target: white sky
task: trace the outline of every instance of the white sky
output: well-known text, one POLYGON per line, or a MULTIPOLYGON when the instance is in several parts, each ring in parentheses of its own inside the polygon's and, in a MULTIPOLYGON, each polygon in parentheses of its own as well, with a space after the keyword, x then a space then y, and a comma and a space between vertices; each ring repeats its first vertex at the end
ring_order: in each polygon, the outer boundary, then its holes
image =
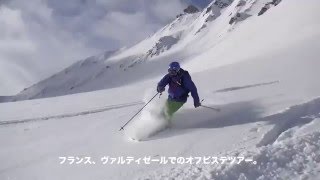
POLYGON ((47 77, 71 64, 76 61, 108 50, 113 50, 125 46, 130 46, 152 34, 160 28, 175 18, 177 14, 181 13, 190 1, 186 0, 74 0, 0 0, 0 95, 14 94, 20 91, 25 87, 47 77))

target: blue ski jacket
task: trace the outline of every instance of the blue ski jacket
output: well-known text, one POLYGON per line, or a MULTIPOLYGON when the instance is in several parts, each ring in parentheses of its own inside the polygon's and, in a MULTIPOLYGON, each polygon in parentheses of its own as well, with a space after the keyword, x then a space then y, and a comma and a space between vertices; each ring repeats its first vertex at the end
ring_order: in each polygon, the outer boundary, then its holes
POLYGON ((176 76, 172 76, 168 74, 163 77, 158 84, 158 89, 162 89, 166 88, 164 87, 169 84, 168 94, 169 94, 168 98, 171 100, 181 102, 186 102, 188 97, 188 95, 190 91, 194 101, 194 104, 198 104, 200 102, 198 94, 197 89, 188 72, 189 71, 186 71, 181 68, 176 76))

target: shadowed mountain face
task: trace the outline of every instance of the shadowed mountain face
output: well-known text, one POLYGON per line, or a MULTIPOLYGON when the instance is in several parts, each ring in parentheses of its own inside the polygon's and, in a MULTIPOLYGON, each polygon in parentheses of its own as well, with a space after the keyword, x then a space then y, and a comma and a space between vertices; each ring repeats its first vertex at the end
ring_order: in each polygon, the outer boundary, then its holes
POLYGON ((180 40, 177 38, 175 38, 171 36, 163 36, 165 37, 161 37, 157 43, 156 43, 154 47, 147 52, 147 56, 153 57, 154 56, 159 55, 163 52, 168 50, 180 40))

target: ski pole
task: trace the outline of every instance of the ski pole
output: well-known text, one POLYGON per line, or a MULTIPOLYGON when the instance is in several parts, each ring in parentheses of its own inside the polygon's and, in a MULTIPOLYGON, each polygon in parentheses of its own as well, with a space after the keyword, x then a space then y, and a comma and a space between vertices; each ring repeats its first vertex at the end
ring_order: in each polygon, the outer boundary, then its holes
POLYGON ((159 93, 159 92, 153 96, 139 111, 133 116, 132 116, 130 120, 125 123, 120 129, 119 131, 124 130, 124 127, 137 115, 152 101, 159 93))
MULTIPOLYGON (((207 106, 201 104, 201 105, 199 106, 206 108, 217 111, 218 112, 222 111, 220 109, 207 106)), ((203 98, 201 101, 201 103, 205 100, 203 98)))
POLYGON ((218 112, 222 111, 221 110, 217 108, 210 107, 203 105, 199 105, 201 106, 205 108, 206 108, 217 111, 218 112))

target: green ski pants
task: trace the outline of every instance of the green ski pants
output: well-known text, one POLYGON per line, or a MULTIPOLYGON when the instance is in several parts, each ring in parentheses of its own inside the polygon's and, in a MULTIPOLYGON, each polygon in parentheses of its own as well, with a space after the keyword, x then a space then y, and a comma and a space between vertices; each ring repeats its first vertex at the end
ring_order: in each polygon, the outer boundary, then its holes
POLYGON ((165 106, 164 111, 165 118, 169 121, 171 121, 171 119, 174 113, 177 111, 183 106, 184 102, 180 102, 174 101, 168 99, 166 102, 165 106))

